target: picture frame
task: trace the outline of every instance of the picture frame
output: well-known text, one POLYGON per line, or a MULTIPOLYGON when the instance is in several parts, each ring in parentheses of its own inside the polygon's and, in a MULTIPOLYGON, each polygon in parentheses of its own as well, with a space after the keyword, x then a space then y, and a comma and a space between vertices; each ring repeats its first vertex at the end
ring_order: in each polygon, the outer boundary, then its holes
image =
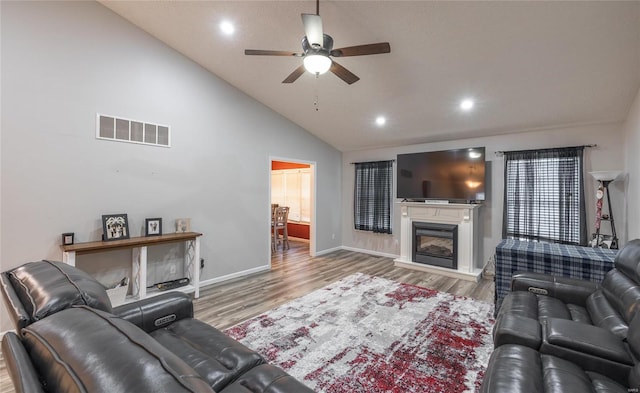
POLYGON ((150 236, 158 236, 162 235, 162 218, 149 218, 145 219, 145 236, 149 237, 150 236))
POLYGON ((180 233, 191 232, 191 219, 189 218, 179 218, 177 219, 176 220, 176 233, 180 233))
POLYGON ((119 214, 103 215, 102 214, 103 235, 103 241, 111 241, 118 240, 129 239, 128 217, 126 213, 119 214))
POLYGON ((62 245, 73 245, 74 243, 74 233, 72 232, 70 233, 63 233, 62 236, 62 245))

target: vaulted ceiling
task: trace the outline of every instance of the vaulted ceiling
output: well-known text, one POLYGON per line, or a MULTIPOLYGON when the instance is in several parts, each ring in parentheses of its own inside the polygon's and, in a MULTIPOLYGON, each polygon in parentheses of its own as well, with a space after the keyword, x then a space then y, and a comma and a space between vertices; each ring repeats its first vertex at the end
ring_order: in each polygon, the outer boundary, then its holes
POLYGON ((239 89, 342 151, 512 133, 569 126, 623 121, 640 86, 640 1, 564 2, 518 2, 356 1, 320 1, 320 10, 325 32, 333 37, 335 48, 389 41, 392 53, 334 59, 361 79, 350 86, 331 73, 317 77, 306 72, 293 84, 280 83, 303 62, 298 57, 245 56, 244 49, 267 49, 300 52, 304 33, 300 13, 315 13, 315 0, 301 1, 100 1, 104 5, 239 89), (475 107, 467 113, 458 108, 460 101, 468 97, 475 99, 475 107), (235 26, 234 35, 224 35, 219 26, 225 19, 235 26), (387 117, 386 125, 378 126, 374 121, 380 115, 387 117))

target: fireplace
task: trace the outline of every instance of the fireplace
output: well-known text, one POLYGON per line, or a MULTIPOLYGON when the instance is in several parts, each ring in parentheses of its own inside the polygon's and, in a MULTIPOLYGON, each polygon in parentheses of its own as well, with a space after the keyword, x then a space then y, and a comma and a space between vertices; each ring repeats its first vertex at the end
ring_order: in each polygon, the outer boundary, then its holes
POLYGON ((413 261, 418 263, 448 268, 453 269, 457 269, 457 243, 458 227, 457 225, 422 222, 413 221, 413 261))
MULTIPOLYGON (((396 266, 438 274, 459 279, 478 282, 484 265, 481 238, 479 228, 479 212, 482 205, 478 204, 414 202, 399 202, 401 220, 400 233, 400 256, 395 261, 396 266), (455 251, 455 264, 451 261, 447 261, 452 266, 457 266, 457 268, 442 267, 438 264, 432 264, 428 261, 416 262, 415 230, 413 226, 414 222, 430 225, 437 224, 436 234, 441 235, 441 225, 448 224, 444 229, 458 227, 453 232, 451 239, 455 236, 456 245, 452 247, 455 251)), ((438 262, 443 262, 443 259, 437 259, 438 262)))

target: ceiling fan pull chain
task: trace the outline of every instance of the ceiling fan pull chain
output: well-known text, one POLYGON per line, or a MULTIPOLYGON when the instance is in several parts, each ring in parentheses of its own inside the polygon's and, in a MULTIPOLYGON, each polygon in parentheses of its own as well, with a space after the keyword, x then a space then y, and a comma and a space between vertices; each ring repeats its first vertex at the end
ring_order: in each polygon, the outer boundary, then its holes
POLYGON ((316 113, 318 110, 319 112, 319 104, 318 91, 318 87, 319 73, 316 73, 315 75, 314 90, 314 105, 316 113))

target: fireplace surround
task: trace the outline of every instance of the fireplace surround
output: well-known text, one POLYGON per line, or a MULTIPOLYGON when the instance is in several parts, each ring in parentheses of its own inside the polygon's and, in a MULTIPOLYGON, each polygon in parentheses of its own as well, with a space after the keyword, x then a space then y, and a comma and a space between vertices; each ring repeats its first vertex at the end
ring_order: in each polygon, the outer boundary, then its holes
MULTIPOLYGON (((401 216, 400 239, 400 257, 395 260, 395 265, 449 276, 471 281, 478 281, 482 271, 482 254, 478 226, 478 214, 481 204, 412 202, 399 202, 401 216), (414 222, 420 227, 422 223, 435 227, 436 234, 441 235, 440 230, 444 228, 456 236, 455 243, 456 262, 454 267, 453 262, 447 261, 449 266, 445 266, 443 259, 437 259, 435 264, 432 258, 427 264, 422 257, 416 256, 418 246, 415 241, 414 222)), ((432 254, 428 250, 426 254, 432 254)), ((436 244, 441 246, 441 242, 436 244)))

